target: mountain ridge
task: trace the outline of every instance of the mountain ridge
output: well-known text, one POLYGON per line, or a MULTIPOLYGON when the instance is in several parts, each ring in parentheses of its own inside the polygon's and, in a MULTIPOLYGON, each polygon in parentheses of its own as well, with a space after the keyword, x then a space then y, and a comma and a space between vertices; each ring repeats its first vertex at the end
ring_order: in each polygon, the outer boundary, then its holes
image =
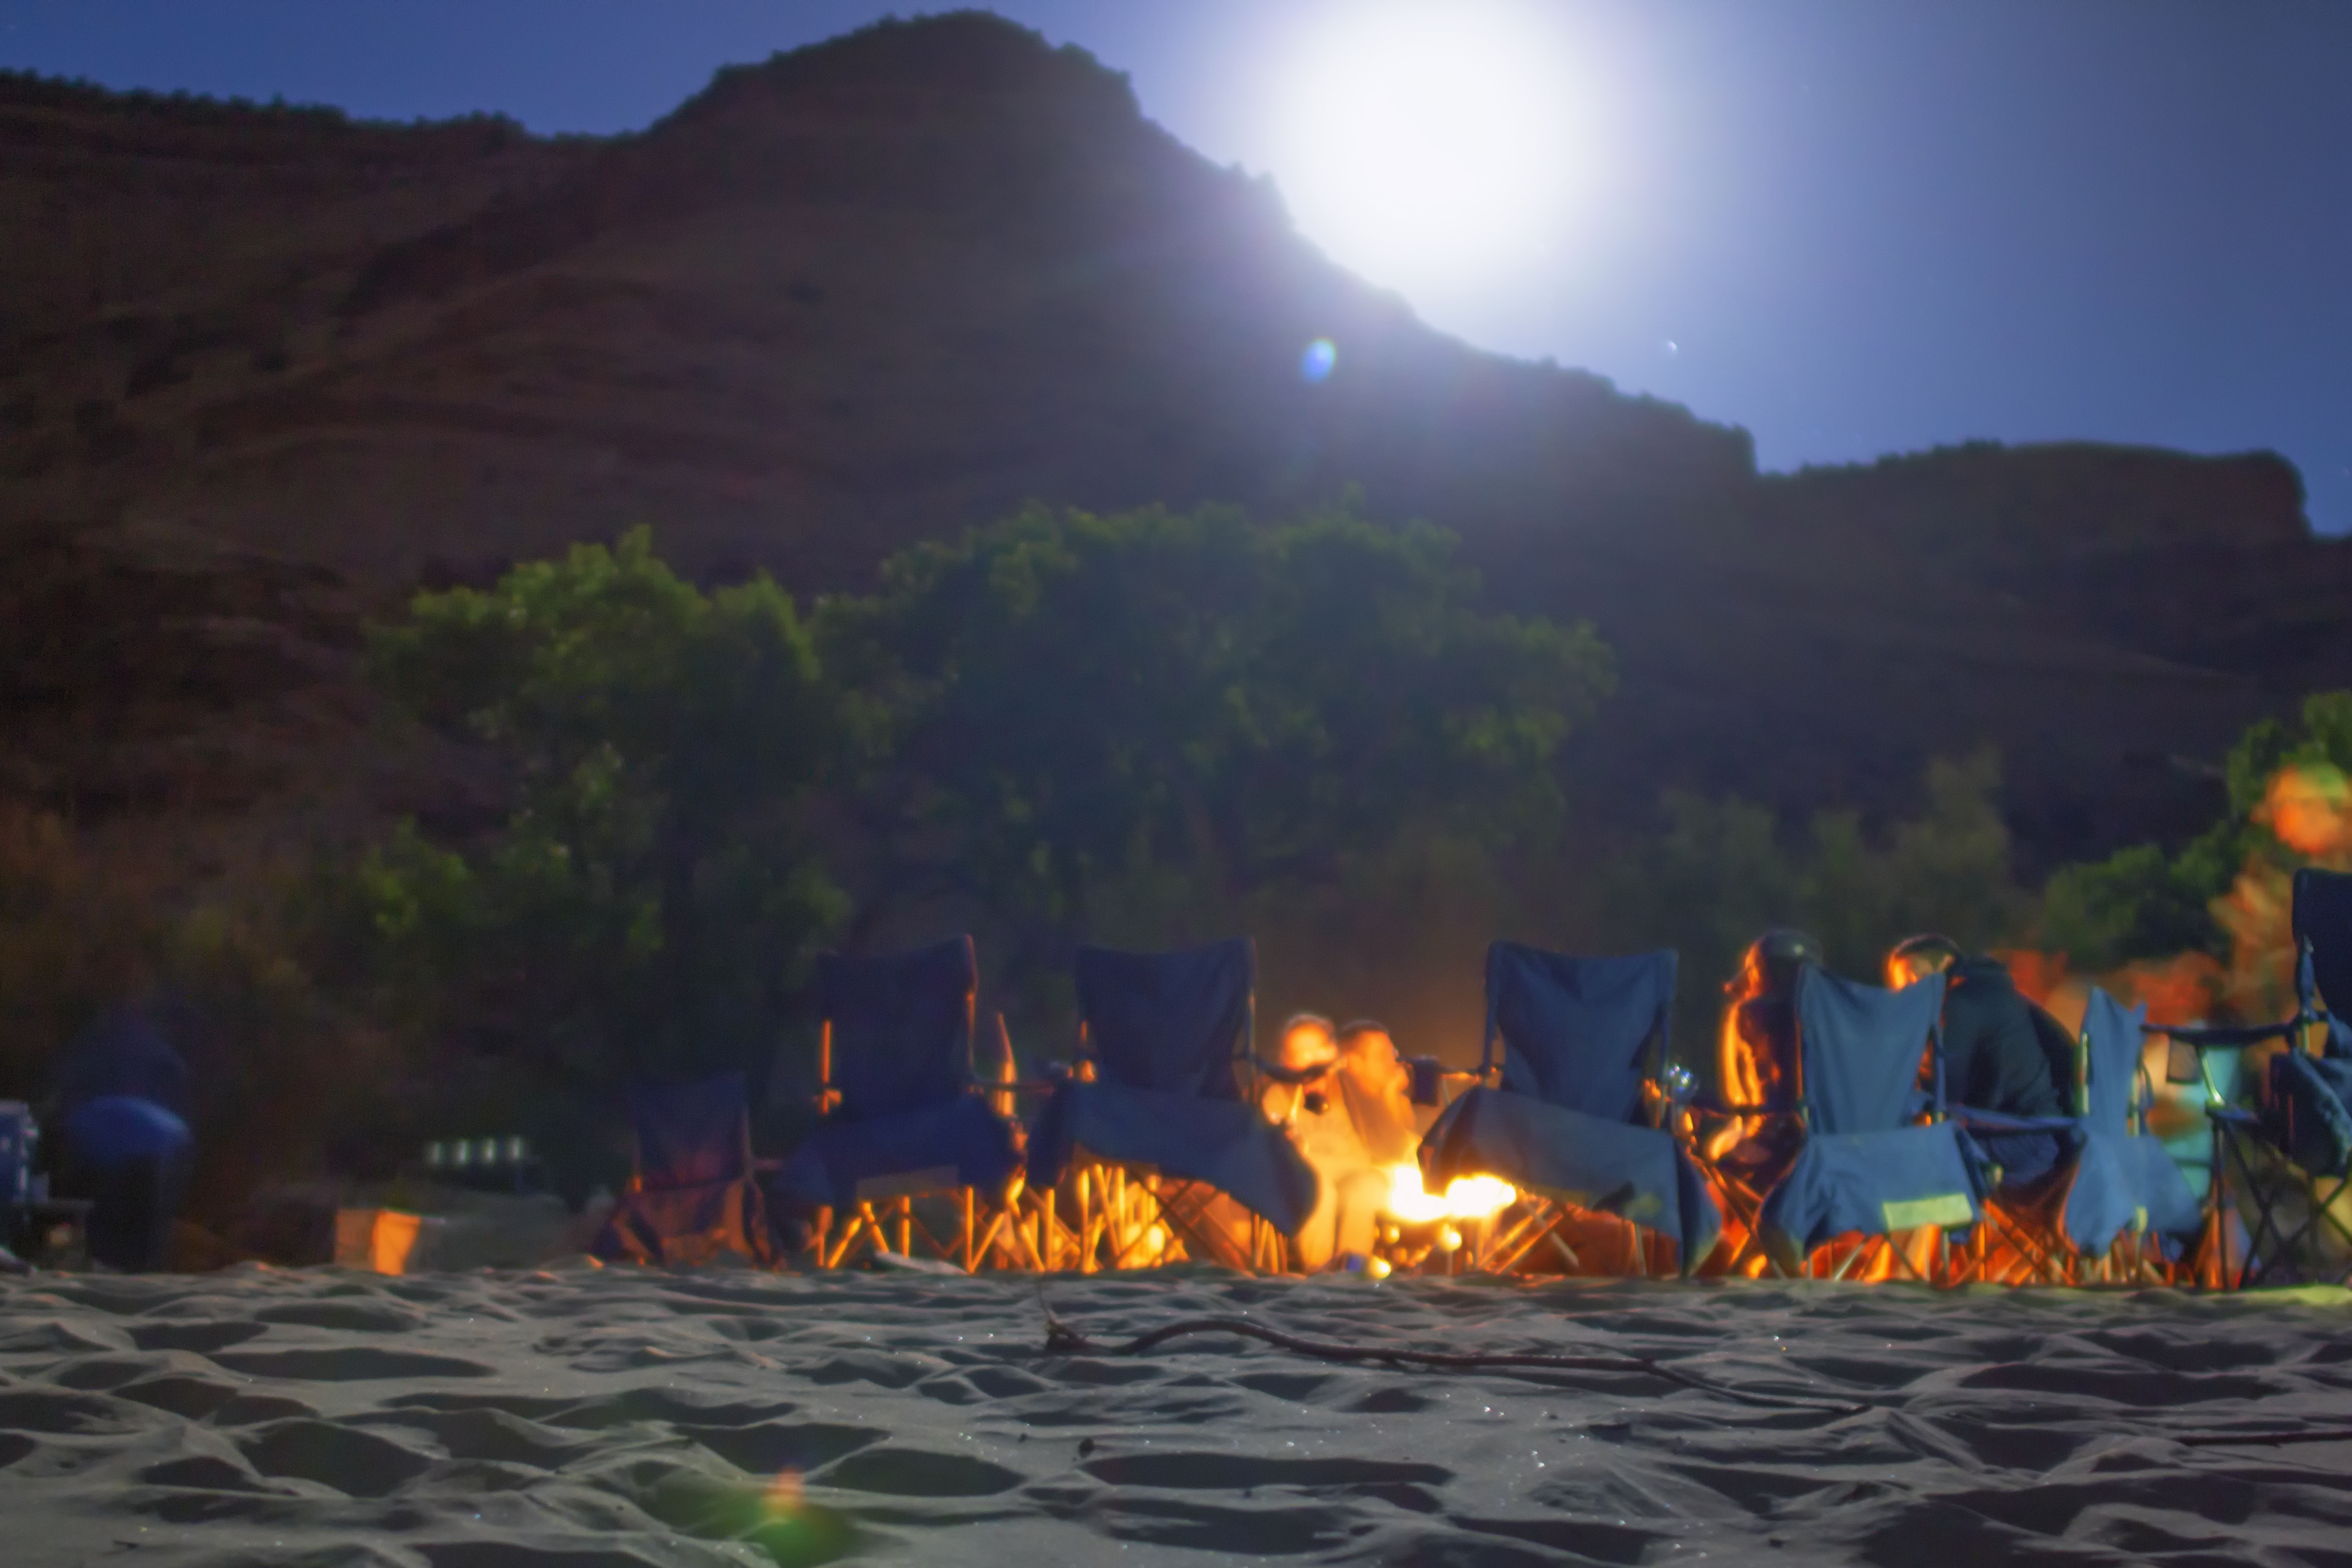
MULTIPOLYGON (((614 138, 532 138, 497 120, 385 128, 306 110, 204 110, 0 78, 0 217, 63 226, 58 246, 1 264, 0 550, 87 533, 123 560, 163 535, 212 539, 217 571, 268 558, 333 573, 352 616, 386 612, 415 584, 464 579, 648 521, 684 570, 714 581, 765 567, 803 594, 860 588, 890 551, 988 521, 1031 499, 1092 508, 1234 501, 1277 516, 1358 487, 1373 516, 1449 526, 1505 608, 1591 619, 1619 649, 1625 687, 1572 762, 1596 817, 1631 831, 1664 785, 1742 790, 1791 814, 1836 803, 1882 817, 1906 805, 1926 757, 1996 744, 2010 760, 2010 817, 2032 865, 2188 830, 2210 814, 2210 783, 2165 759, 2216 755, 2239 727, 2319 685, 2352 682, 2327 631, 2352 605, 2347 551, 2311 536, 2292 467, 2266 454, 2216 458, 2083 444, 1946 448, 1846 469, 1759 475, 1748 435, 1580 372, 1490 355, 1436 332, 1299 239, 1266 183, 1203 159, 1143 117, 1123 77, 1011 24, 972 13, 875 27, 719 76, 646 131, 614 138), (1298 353, 1318 337, 1339 346, 1337 371, 1318 385, 1297 374, 1298 353)), ((49 685, 16 711, 69 730, 98 705, 49 685)), ((90 798, 99 744, 27 773, 90 798)), ((89 629, 21 591, 16 614, 69 641, 89 629)), ((236 723, 234 695, 217 692, 206 723, 236 723)))

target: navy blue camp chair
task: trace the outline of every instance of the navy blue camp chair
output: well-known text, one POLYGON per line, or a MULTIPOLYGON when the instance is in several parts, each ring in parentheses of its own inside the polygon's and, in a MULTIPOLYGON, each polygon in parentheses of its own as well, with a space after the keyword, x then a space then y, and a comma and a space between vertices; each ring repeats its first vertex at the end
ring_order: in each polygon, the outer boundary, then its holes
MULTIPOLYGON (((1758 1219, 1758 1239, 1782 1272, 1798 1274, 1813 1250, 1844 1234, 1875 1238, 1929 1226, 1948 1231, 1979 1222, 1981 1176, 1958 1127, 1945 1117, 1939 1022, 1946 978, 1934 974, 1896 992, 1864 984, 1809 966, 1799 975, 1797 999, 1801 1088, 1798 1112, 1805 1137, 1791 1166, 1765 1199, 1758 1219), (1919 1085, 1923 1049, 1932 1068, 1924 1095, 1919 1085)), ((1858 1250, 1841 1268, 1850 1267, 1864 1255, 1858 1250)))
POLYGON ((730 1253, 766 1267, 777 1260, 770 1224, 751 1152, 744 1075, 730 1073, 685 1086, 636 1086, 629 1094, 635 1161, 635 1177, 591 1248, 600 1258, 665 1267, 688 1267, 708 1263, 730 1253))
MULTIPOLYGON (((1487 1173, 1519 1188, 1525 1201, 1481 1251, 1481 1267, 1507 1271, 1559 1226, 1569 1209, 1615 1215, 1672 1241, 1685 1275, 1712 1249, 1722 1228, 1722 1215, 1703 1177, 1671 1133, 1655 1126, 1650 1086, 1664 1071, 1678 961, 1672 950, 1616 958, 1583 958, 1497 940, 1487 950, 1483 1074, 1500 1082, 1473 1089, 1448 1106, 1423 1139, 1420 1154, 1425 1190, 1440 1194, 1457 1177, 1487 1173)), ((1576 1269, 1576 1253, 1562 1242, 1561 1258, 1576 1269)))
POLYGON ((1118 1224, 1129 1189, 1141 1193, 1192 1256, 1252 1269, 1267 1262, 1268 1237, 1240 1246, 1210 1212, 1219 1193, 1234 1200, 1285 1238, 1303 1226, 1318 1203, 1318 1177, 1296 1148, 1245 1095, 1242 1069, 1253 1059, 1255 949, 1245 938, 1184 951, 1143 954, 1087 946, 1075 955, 1075 976, 1085 1057, 1094 1077, 1076 1074, 1058 1083, 1030 1131, 1028 1184, 1042 1194, 1074 1172, 1077 1268, 1131 1260, 1133 1226, 1118 1224), (1117 1173, 1122 1187, 1097 1206, 1092 1168, 1117 1173))
POLYGON ((2281 1023, 2243 1027, 2148 1026, 2195 1050, 2209 1095, 2206 1114, 2212 1131, 2214 1178, 2207 1190, 2204 1277, 2210 1283, 2241 1288, 2262 1281, 2347 1278, 2352 1226, 2337 1209, 2352 1183, 2352 1020, 2339 1015, 2331 1002, 2352 1004, 2352 875, 2305 868, 2294 874, 2292 927, 2297 948, 2295 1015, 2281 1023), (2259 1110, 2227 1103, 2204 1059, 2207 1054, 2283 1041, 2287 1048, 2271 1058, 2265 1104, 2259 1110), (2230 1192, 2234 1187, 2252 1211, 2242 1258, 2232 1260, 2230 1192))
POLYGON ((821 1267, 839 1267, 859 1247, 941 1258, 974 1269, 1001 1246, 1022 1262, 1028 1235, 1019 1222, 1018 1153, 1012 1122, 993 1109, 974 1072, 972 1036, 978 977, 974 947, 967 935, 908 952, 868 957, 820 954, 817 984, 822 1011, 820 1122, 771 1181, 781 1211, 811 1217, 811 1246, 821 1267))

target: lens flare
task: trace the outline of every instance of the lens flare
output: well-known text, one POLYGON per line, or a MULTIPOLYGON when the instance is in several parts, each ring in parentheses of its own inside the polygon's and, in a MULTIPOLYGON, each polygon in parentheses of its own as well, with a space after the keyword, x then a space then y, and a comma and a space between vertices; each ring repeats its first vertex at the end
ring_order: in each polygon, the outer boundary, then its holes
POLYGON ((2273 777, 2254 820, 2269 828, 2283 844, 2298 854, 2316 859, 2341 855, 2352 848, 2352 784, 2340 769, 2324 763, 2288 766, 2273 777))
POLYGON ((764 1489, 761 1499, 762 1511, 772 1520, 782 1519, 796 1513, 803 1501, 804 1489, 801 1475, 797 1470, 788 1468, 779 1471, 764 1489))
POLYGON ((1338 356, 1335 344, 1328 339, 1318 338, 1308 344, 1302 355, 1300 368, 1301 377, 1310 384, 1319 384, 1328 379, 1335 369, 1338 356))

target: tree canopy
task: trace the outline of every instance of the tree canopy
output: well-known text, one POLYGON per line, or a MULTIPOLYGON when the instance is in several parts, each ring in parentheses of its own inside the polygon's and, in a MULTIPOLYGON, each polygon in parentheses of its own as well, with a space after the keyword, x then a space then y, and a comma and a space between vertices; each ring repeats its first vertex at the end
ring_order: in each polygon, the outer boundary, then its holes
POLYGON ((960 893, 1001 912, 1043 959, 1097 930, 1105 898, 1140 880, 1180 874, 1223 904, 1266 887, 1329 882, 1350 854, 1434 823, 1492 839, 1544 824, 1559 806, 1555 753, 1612 685, 1609 654, 1591 630, 1491 615, 1478 608, 1476 575, 1455 562, 1451 536, 1426 528, 1382 529, 1339 508, 1280 526, 1258 526, 1238 511, 1213 507, 1184 514, 1154 509, 1108 516, 1034 509, 950 544, 921 545, 889 563, 877 595, 828 605, 818 624, 827 656, 885 714, 883 765, 863 798, 875 832, 892 845, 890 886, 903 894, 960 893))
POLYGON ((640 529, 614 547, 577 546, 564 559, 519 566, 489 591, 462 587, 418 595, 406 620, 380 633, 372 652, 383 684, 426 722, 488 742, 512 771, 514 808, 500 834, 462 849, 437 849, 411 828, 370 858, 362 878, 377 931, 468 1029, 585 1069, 667 1075, 738 1060, 762 1046, 800 957, 838 914, 839 892, 805 841, 798 808, 832 764, 845 733, 845 710, 788 595, 766 577, 707 595, 674 574, 640 529))
POLYGON ((2273 791, 2283 776, 2333 782, 2339 790, 2352 769, 2352 690, 2315 694, 2305 701, 2294 723, 2266 720, 2252 727, 2231 749, 2223 769, 2228 798, 2224 812, 2207 831, 2174 854, 2154 845, 2131 847, 2102 861, 2063 868, 2053 877, 2045 894, 2044 942, 2067 954, 2076 968, 2093 971, 2190 952, 2227 956, 2231 938, 2213 910, 2251 865, 2279 873, 2316 858, 2317 846, 2292 842, 2299 836, 2273 809, 2273 791))

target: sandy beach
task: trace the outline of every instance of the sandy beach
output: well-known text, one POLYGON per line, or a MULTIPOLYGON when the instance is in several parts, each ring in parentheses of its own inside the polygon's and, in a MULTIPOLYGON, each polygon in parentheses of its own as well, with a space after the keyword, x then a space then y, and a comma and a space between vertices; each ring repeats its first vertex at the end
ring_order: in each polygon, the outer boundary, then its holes
POLYGON ((1189 1315, 1241 1314, 1303 1335, 1465 1350, 1650 1355, 1725 1386, 1867 1405, 1860 1415, 1756 1406, 1644 1376, 1528 1371, 1433 1373, 1318 1363, 1226 1334, 1178 1341, 1146 1357, 1045 1354, 1039 1287, 1028 1279, 604 1270, 588 1268, 386 1278, 328 1268, 150 1278, 47 1276, 0 1283, 0 1559, 16 1568, 89 1563, 376 1565, 392 1568, 642 1568, 850 1560, 920 1563, 1144 1564, 1248 1561, 1442 1565, 1697 1562, 1888 1563, 2352 1563, 2352 1441, 2188 1444, 2181 1438, 2352 1428, 2352 1305, 2341 1291, 2261 1299, 1622 1282, 1255 1280, 1204 1271, 1045 1281, 1051 1311, 1101 1343, 1189 1315))

